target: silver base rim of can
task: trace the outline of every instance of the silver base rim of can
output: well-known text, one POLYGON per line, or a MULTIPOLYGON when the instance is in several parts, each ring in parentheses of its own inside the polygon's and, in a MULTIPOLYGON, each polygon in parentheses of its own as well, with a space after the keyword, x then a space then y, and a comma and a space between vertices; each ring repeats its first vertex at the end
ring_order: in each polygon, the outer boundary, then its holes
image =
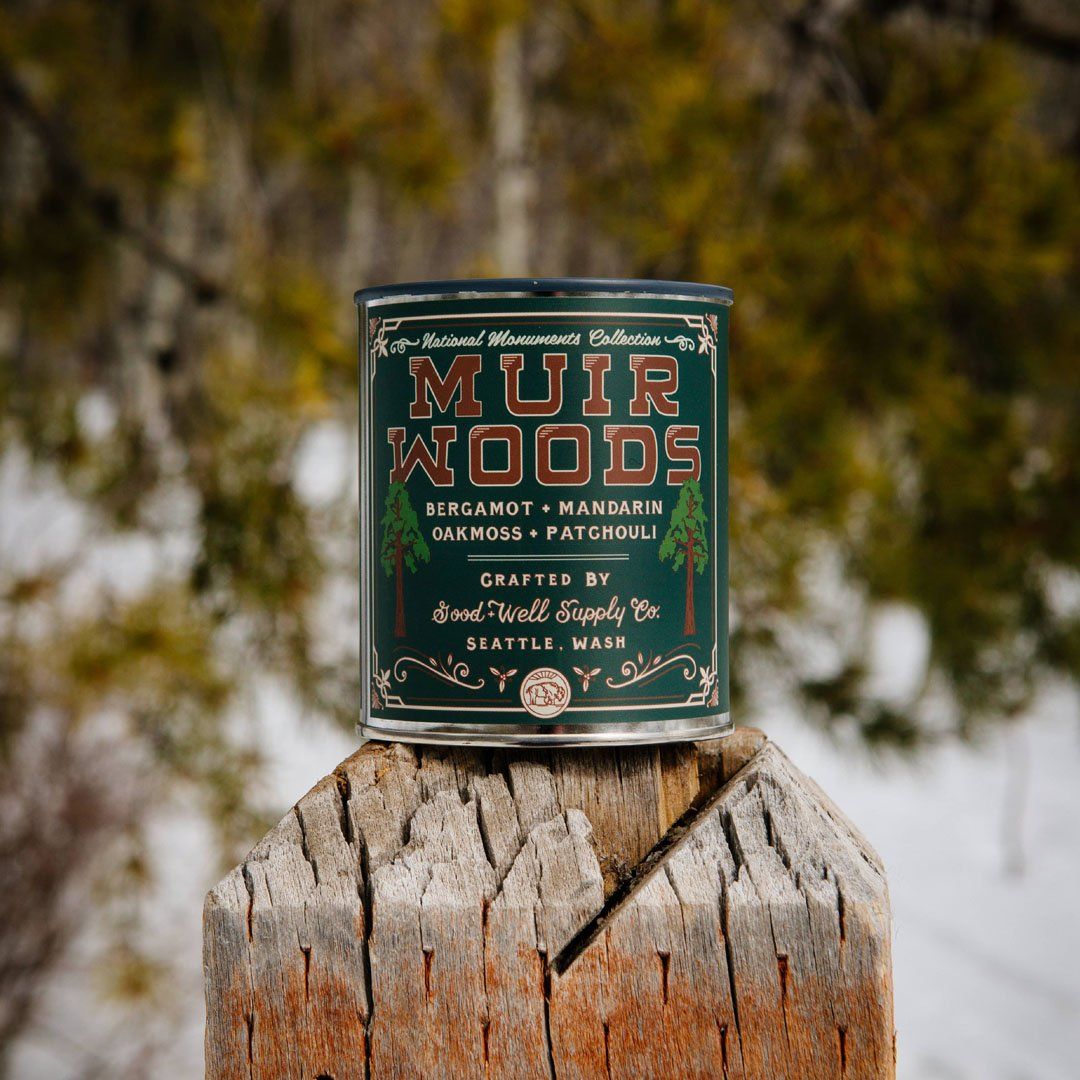
POLYGON ((548 747, 552 748, 571 747, 656 744, 714 739, 730 734, 734 729, 729 712, 705 717, 611 725, 584 724, 552 726, 454 723, 429 723, 383 719, 357 725, 358 733, 365 739, 424 744, 474 746, 548 747))

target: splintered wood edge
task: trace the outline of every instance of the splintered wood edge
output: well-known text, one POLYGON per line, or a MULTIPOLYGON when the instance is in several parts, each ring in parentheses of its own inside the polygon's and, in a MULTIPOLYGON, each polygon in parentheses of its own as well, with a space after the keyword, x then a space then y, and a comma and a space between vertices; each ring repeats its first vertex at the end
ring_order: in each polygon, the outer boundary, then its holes
MULTIPOLYGON (((474 860, 478 873, 454 885, 479 898, 500 894, 510 865, 537 858, 532 834, 588 859, 604 860, 587 816, 567 803, 592 770, 625 801, 627 784, 647 782, 642 771, 624 777, 625 754, 514 755, 499 761, 471 752, 430 753, 398 744, 367 744, 314 786, 227 877, 208 893, 204 913, 204 958, 208 1009, 206 1039, 208 1063, 257 1062, 261 1075, 291 1075, 281 1053, 298 1053, 309 1066, 370 1058, 374 1009, 370 952, 372 875, 394 890, 392 868, 431 815, 443 815, 436 829, 449 836, 461 827, 451 821, 471 804, 482 838, 465 821, 462 842, 484 841, 474 860), (308 963, 313 942, 340 954, 334 986, 319 984, 324 968, 308 963), (273 1038, 281 1006, 287 1007, 292 1041, 287 1051, 273 1038), (287 988, 281 1005, 271 1005, 258 989, 267 981, 287 988), (311 1010, 343 1010, 333 1024, 332 1046, 326 1042, 327 1020, 311 1010), (492 828, 505 819, 505 851, 492 828), (556 793, 556 778, 567 769, 569 786, 556 793)), ((697 793, 613 892, 601 891, 598 877, 549 928, 535 946, 553 980, 571 979, 576 962, 645 890, 668 887, 656 877, 665 866, 671 874, 691 840, 715 850, 732 889, 751 889, 769 909, 769 897, 821 887, 834 891, 842 947, 846 901, 851 930, 866 942, 867 978, 883 987, 878 1016, 891 1015, 888 896, 880 859, 847 817, 760 732, 743 728, 727 738, 693 745, 697 793), (790 859, 783 828, 774 837, 768 806, 783 817, 785 805, 797 813, 799 842, 810 841, 790 859), (808 883, 808 867, 825 870, 826 882, 808 883)), ((685 804, 690 793, 685 779, 664 774, 686 768, 686 758, 657 756, 654 794, 659 818, 673 811, 666 803, 667 786, 685 804)), ((620 827, 619 807, 606 809, 608 833, 620 827)), ((746 1048, 736 1014, 739 1051, 753 1057, 752 1038, 746 1048)), ((874 1039, 875 1061, 883 1061, 879 1038, 874 1039)), ((425 906, 441 894, 441 885, 428 894, 425 906)), ((598 786, 589 793, 594 801, 608 789, 598 786)))
MULTIPOLYGON (((451 759, 454 752, 443 747, 427 748, 408 744, 368 741, 337 765, 333 771, 319 780, 291 807, 289 811, 206 896, 207 905, 234 907, 236 877, 253 860, 265 861, 274 844, 299 845, 306 857, 307 842, 304 818, 308 805, 319 805, 322 813, 328 796, 335 790, 339 798, 340 829, 345 843, 350 846, 356 843, 350 819, 350 805, 353 795, 351 778, 361 764, 370 764, 367 759, 375 758, 371 779, 377 782, 392 765, 388 758, 399 751, 418 756, 426 749, 436 750, 451 759)), ((687 809, 677 816, 667 832, 681 837, 687 830, 688 813, 710 803, 728 783, 771 743, 760 729, 738 726, 731 734, 717 739, 685 744, 685 748, 696 750, 697 791, 687 802, 687 809)), ((523 762, 550 763, 560 758, 565 759, 594 757, 599 753, 619 753, 619 748, 586 748, 579 750, 504 752, 523 762)), ((833 806, 836 818, 855 834, 855 827, 833 806)), ((655 845, 670 848, 674 840, 664 836, 655 845)), ((833 805, 821 790, 813 785, 820 800, 833 805)), ((458 779, 463 790, 468 787, 469 777, 458 779)), ((602 862, 609 853, 597 849, 597 856, 602 862)), ((478 752, 462 747, 463 757, 478 752)), ((626 747, 625 751, 640 751, 649 747, 626 747)), ((657 791, 663 794, 663 780, 658 780, 657 791)), ((636 877, 639 869, 633 867, 631 876, 636 877)), ((644 858, 649 859, 655 852, 655 847, 644 858)), ((670 752, 678 746, 666 746, 670 752)))
MULTIPOLYGON (((602 910, 580 931, 552 963, 557 970, 563 970, 659 870, 664 860, 678 850, 696 829, 750 773, 769 763, 782 763, 782 770, 810 799, 837 830, 847 835, 870 866, 884 879, 885 873, 881 858, 850 819, 814 781, 797 769, 782 751, 759 730, 743 726, 722 739, 690 744, 697 752, 698 791, 684 810, 608 897, 602 910)), ((306 819, 316 818, 316 843, 325 862, 335 865, 335 889, 346 902, 355 895, 355 886, 341 880, 343 864, 362 876, 366 872, 352 824, 350 806, 354 795, 350 779, 360 764, 374 766, 369 776, 376 782, 392 765, 388 759, 398 750, 419 756, 422 749, 396 744, 368 742, 338 765, 332 773, 318 781, 234 868, 207 893, 205 909, 207 919, 215 909, 237 910, 239 900, 247 899, 249 923, 254 899, 250 868, 253 863, 282 863, 273 850, 282 846, 296 850, 311 867, 317 891, 324 892, 326 883, 320 880, 319 859, 312 854, 306 819), (325 828, 335 816, 339 829, 325 828)), ((590 840, 602 865, 609 854, 597 846, 595 835, 590 840)), ((542 764, 545 754, 522 755, 521 760, 542 764)), ((462 791, 477 780, 477 776, 458 778, 462 791)))
POLYGON ((772 744, 761 731, 751 728, 739 728, 725 739, 696 744, 700 753, 699 768, 705 766, 704 776, 712 781, 711 787, 699 792, 699 796, 647 854, 601 909, 567 944, 551 961, 552 970, 558 975, 564 975, 575 961, 634 900, 663 866, 689 839, 700 822, 713 813, 730 790, 737 786, 756 765, 772 744))
POLYGON ((604 1053, 612 1052, 612 1075, 718 1075, 749 1080, 781 1075, 826 1080, 845 1075, 890 1080, 895 1076, 890 906, 881 860, 858 831, 772 743, 765 744, 694 814, 686 830, 665 845, 657 860, 646 860, 625 896, 615 897, 555 958, 550 1000, 562 1003, 554 1029, 565 1047, 580 1032, 603 1033, 604 1053), (646 1029, 653 1035, 642 1048, 635 1036, 646 1029))

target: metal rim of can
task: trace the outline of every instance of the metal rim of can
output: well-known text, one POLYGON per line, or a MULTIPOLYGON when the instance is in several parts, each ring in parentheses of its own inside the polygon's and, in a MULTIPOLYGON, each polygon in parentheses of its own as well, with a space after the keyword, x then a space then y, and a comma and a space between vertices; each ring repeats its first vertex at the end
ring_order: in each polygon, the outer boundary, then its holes
POLYGON ((729 712, 701 718, 619 724, 531 725, 524 724, 502 725, 451 723, 445 724, 382 720, 377 723, 357 724, 357 730, 361 737, 411 743, 480 746, 504 746, 565 748, 577 746, 648 745, 713 739, 729 734, 733 729, 729 712))
POLYGON ((354 295, 355 304, 370 307, 381 303, 407 301, 428 298, 452 299, 473 296, 623 296, 637 299, 706 300, 731 305, 735 296, 729 287, 672 280, 583 278, 550 278, 447 279, 374 286, 358 290, 354 295))
MULTIPOLYGON (((356 727, 361 738, 419 744, 499 747, 564 748, 618 745, 654 745, 714 739, 730 734, 735 728, 730 712, 667 720, 579 724, 501 724, 458 722, 434 723, 371 717, 364 703, 367 695, 361 694, 361 718, 356 727)), ((733 289, 723 286, 671 280, 555 277, 427 280, 366 287, 355 292, 354 301, 361 313, 384 304, 430 300, 449 300, 482 297, 579 297, 703 301, 732 306, 734 299, 733 289)), ((368 487, 363 467, 361 471, 361 501, 367 497, 368 487)), ((360 395, 361 424, 365 417, 366 395, 360 395)), ((361 553, 361 596, 365 596, 363 557, 361 553)), ((362 669, 363 665, 364 623, 361 619, 362 669)), ((366 350, 362 339, 361 358, 366 350)))

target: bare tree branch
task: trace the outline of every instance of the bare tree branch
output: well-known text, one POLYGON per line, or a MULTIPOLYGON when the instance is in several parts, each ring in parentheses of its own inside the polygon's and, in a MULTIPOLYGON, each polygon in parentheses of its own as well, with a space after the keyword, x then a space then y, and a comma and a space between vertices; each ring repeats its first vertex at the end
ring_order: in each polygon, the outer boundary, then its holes
POLYGON ((174 275, 192 292, 199 303, 214 303, 228 292, 220 283, 210 279, 196 267, 176 256, 150 231, 136 224, 125 214, 120 196, 116 191, 93 183, 71 151, 53 119, 41 111, 11 69, 0 61, 0 102, 30 130, 41 146, 51 175, 72 201, 78 203, 103 231, 134 246, 148 261, 174 275))
POLYGON ((1035 15, 1032 3, 1022 0, 991 0, 977 8, 970 4, 959 4, 954 0, 872 0, 868 8, 871 13, 885 17, 907 9, 916 9, 933 18, 964 23, 970 26, 975 21, 990 35, 1056 60, 1071 64, 1080 63, 1080 27, 1058 26, 1035 15))

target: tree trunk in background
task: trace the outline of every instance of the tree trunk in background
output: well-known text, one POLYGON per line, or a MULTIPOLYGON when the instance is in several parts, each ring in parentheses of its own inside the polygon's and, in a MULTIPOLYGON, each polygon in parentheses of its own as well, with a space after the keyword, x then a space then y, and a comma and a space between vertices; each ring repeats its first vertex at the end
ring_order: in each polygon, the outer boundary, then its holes
POLYGON ((534 180, 528 159, 529 115, 527 61, 524 49, 524 29, 521 20, 503 25, 497 33, 493 50, 491 91, 492 95, 491 113, 494 166, 494 187, 495 221, 494 251, 498 274, 506 276, 526 276, 530 273, 531 251, 530 211, 534 180))
MULTIPOLYGON (((377 185, 366 169, 357 168, 351 171, 348 186, 348 199, 345 218, 347 239, 342 249, 340 261, 342 283, 346 290, 356 290, 372 283, 373 257, 377 235, 377 185)), ((352 305, 348 305, 346 312, 350 333, 355 328, 356 314, 352 305)))

